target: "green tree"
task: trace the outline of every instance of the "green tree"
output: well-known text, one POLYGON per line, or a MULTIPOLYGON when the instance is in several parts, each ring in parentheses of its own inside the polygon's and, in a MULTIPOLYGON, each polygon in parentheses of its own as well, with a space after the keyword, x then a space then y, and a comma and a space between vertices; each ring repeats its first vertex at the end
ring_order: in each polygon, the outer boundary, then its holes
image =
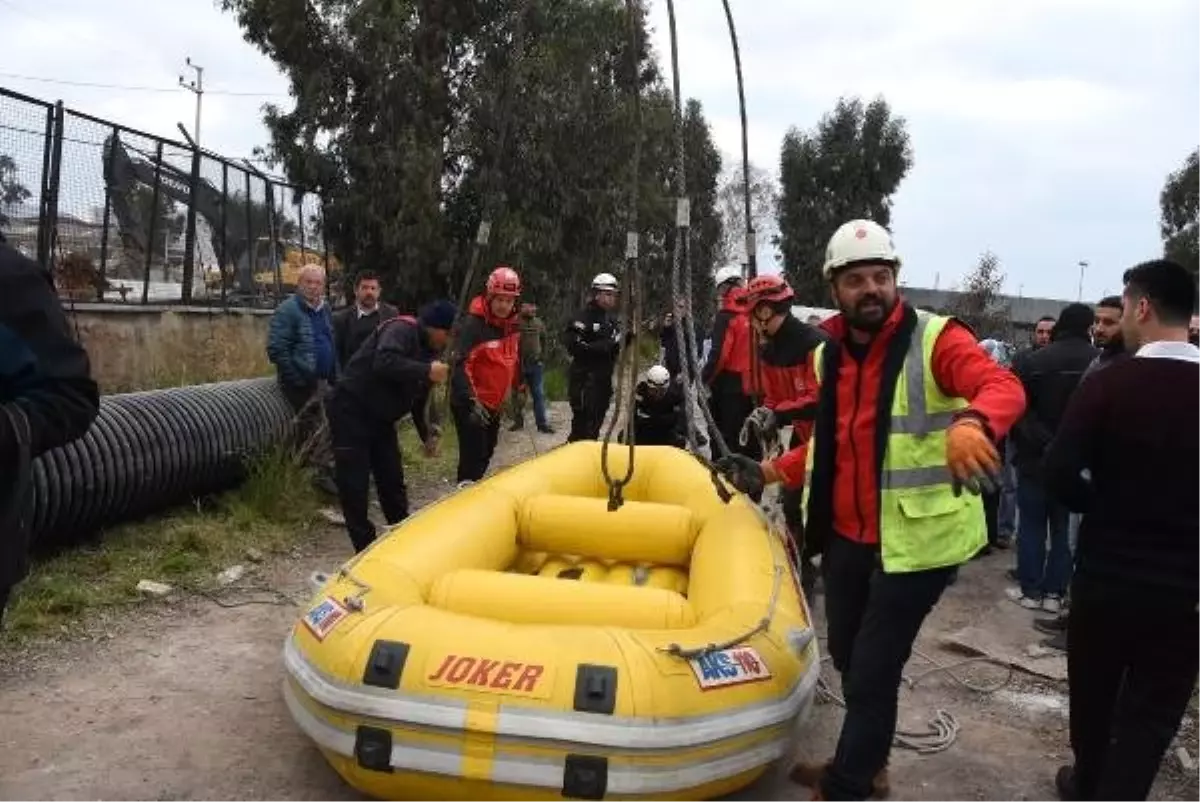
MULTIPOLYGON (((495 263, 504 261, 521 270, 527 295, 538 303, 552 328, 580 301, 591 276, 600 271, 622 272, 634 145, 639 141, 630 97, 635 86, 642 94, 641 165, 637 190, 643 272, 648 286, 646 315, 665 299, 658 281, 668 262, 674 215, 669 183, 673 161, 671 100, 647 40, 644 9, 639 8, 632 41, 624 3, 617 0, 504 0, 486 4, 459 0, 369 0, 353 5, 327 0, 222 0, 225 8, 235 13, 248 39, 274 60, 289 77, 297 105, 291 113, 268 107, 265 118, 272 138, 266 154, 281 165, 291 180, 323 198, 323 234, 351 272, 367 266, 382 272, 391 298, 409 309, 435 295, 456 295, 464 278, 488 196, 493 193, 490 241, 481 251, 474 290, 495 263)), ((685 122, 689 191, 693 201, 693 267, 702 293, 719 227, 711 197, 720 162, 699 104, 688 104, 685 122)))
POLYGON ((1194 273, 1200 272, 1200 148, 1191 153, 1180 168, 1168 176, 1160 196, 1160 207, 1161 211, 1160 228, 1166 257, 1186 267, 1194 273))
POLYGON ((31 197, 31 193, 20 181, 17 174, 17 167, 13 158, 5 154, 0 154, 0 226, 5 226, 9 224, 8 211, 18 206, 31 197))
POLYGON ((981 255, 976 265, 964 278, 959 292, 950 305, 948 312, 969 325, 980 339, 989 338, 1006 339, 1009 333, 1011 316, 1009 306, 1003 302, 1002 290, 1005 278, 998 257, 988 250, 981 255))
MULTIPOLYGON (((718 207, 723 226, 719 251, 721 264, 739 263, 744 257, 746 224, 745 203, 745 182, 742 166, 739 162, 730 165, 722 174, 718 194, 718 207)), ((769 172, 752 163, 749 168, 751 205, 751 216, 758 243, 772 242, 775 236, 776 212, 778 201, 778 187, 769 172)))
POLYGON ((781 150, 781 191, 778 209, 778 235, 775 242, 781 254, 787 276, 802 303, 822 305, 828 296, 820 271, 828 239, 840 225, 852 219, 865 218, 889 226, 892 198, 914 162, 905 120, 894 115, 887 101, 879 97, 867 104, 857 98, 841 98, 810 133, 792 127, 784 137, 781 150))

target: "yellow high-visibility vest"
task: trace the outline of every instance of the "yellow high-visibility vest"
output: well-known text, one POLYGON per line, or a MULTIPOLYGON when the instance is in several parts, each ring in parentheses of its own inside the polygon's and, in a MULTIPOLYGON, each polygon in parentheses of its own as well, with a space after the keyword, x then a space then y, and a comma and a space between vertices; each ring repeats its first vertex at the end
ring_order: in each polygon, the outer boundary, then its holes
MULTIPOLYGON (((933 347, 950 318, 917 310, 917 320, 891 405, 890 429, 883 458, 879 499, 880 540, 883 566, 887 573, 903 573, 962 564, 975 555, 987 543, 986 524, 981 498, 968 493, 955 498, 945 454, 946 434, 955 414, 968 406, 965 399, 944 395, 934 378, 932 366, 933 347)), ((824 342, 813 353, 817 383, 822 382, 824 342)), ((810 446, 808 457, 810 475, 815 448, 810 446)))

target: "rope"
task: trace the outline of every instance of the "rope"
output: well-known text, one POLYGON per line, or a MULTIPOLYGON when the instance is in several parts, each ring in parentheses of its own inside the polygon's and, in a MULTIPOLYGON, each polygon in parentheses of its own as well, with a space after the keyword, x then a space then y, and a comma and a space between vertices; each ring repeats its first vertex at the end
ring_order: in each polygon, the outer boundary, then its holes
POLYGON ((692 371, 695 364, 694 337, 690 290, 683 296, 687 306, 680 305, 681 288, 680 283, 681 272, 685 266, 690 285, 690 200, 687 195, 685 142, 684 144, 678 45, 674 0, 667 0, 669 27, 673 98, 673 140, 675 163, 673 174, 674 191, 676 198, 676 234, 672 250, 672 268, 670 282, 673 308, 678 316, 675 322, 674 331, 677 350, 680 355, 680 369, 684 399, 684 416, 688 449, 695 454, 699 449, 698 426, 694 414, 695 392, 692 371), (686 311, 686 321, 681 313, 686 311))
POLYGON ((632 478, 635 465, 634 411, 636 390, 635 380, 638 369, 638 336, 641 326, 641 297, 639 255, 638 210, 643 127, 638 57, 640 50, 640 21, 636 0, 625 0, 628 27, 629 75, 633 113, 634 146, 631 166, 625 260, 626 292, 622 292, 621 315, 628 325, 620 347, 616 393, 616 405, 603 435, 601 454, 601 471, 609 492, 608 510, 614 511, 624 504, 623 491, 632 478), (609 447, 622 409, 625 410, 625 442, 629 453, 624 477, 614 478, 609 466, 609 447))
MULTIPOLYGON (((658 651, 683 659, 689 660, 739 645, 760 633, 768 632, 773 621, 780 597, 784 575, 792 569, 790 565, 783 563, 776 557, 772 565, 773 574, 772 589, 762 617, 755 626, 725 641, 697 647, 684 647, 677 643, 672 643, 664 647, 659 647, 658 651)), ((784 546, 783 552, 787 560, 788 546, 792 539, 786 528, 780 527, 759 505, 751 505, 765 524, 766 537, 778 539, 784 546)), ((805 609, 807 615, 807 601, 804 599, 805 609)))
MULTIPOLYGON (((901 680, 909 689, 913 689, 926 678, 937 673, 945 673, 957 684, 973 692, 985 695, 995 693, 1007 687, 1014 677, 1015 669, 1011 663, 987 656, 973 657, 946 664, 915 648, 912 653, 934 666, 915 675, 904 675, 901 680), (953 672, 964 665, 987 663, 1006 669, 1006 673, 1001 680, 985 685, 977 684, 953 672)), ((928 720, 924 730, 896 730, 893 739, 893 746, 914 751, 920 755, 930 755, 945 751, 955 743, 961 729, 956 717, 946 709, 936 708, 932 718, 928 720)), ((832 690, 827 681, 822 677, 817 684, 817 697, 845 708, 847 703, 843 697, 832 690)), ((832 658, 827 656, 822 659, 822 664, 832 658)))
MULTIPOLYGON (((456 314, 451 331, 457 332, 465 313, 467 301, 483 251, 489 244, 498 191, 499 164, 506 151, 514 97, 518 92, 523 74, 521 69, 526 41, 525 31, 526 19, 532 0, 523 0, 517 11, 514 23, 511 80, 506 82, 498 103, 496 148, 491 159, 484 167, 479 178, 483 199, 480 218, 468 263, 468 268, 458 293, 456 314)), ((427 397, 423 413, 428 429, 433 432, 430 410, 435 395, 431 392, 427 397)), ((449 403, 451 381, 446 381, 441 399, 445 406, 449 403)), ((452 346, 448 356, 448 364, 452 373, 458 357, 452 346)))
MULTIPOLYGON (((722 0, 728 28, 734 60, 740 120, 743 185, 743 201, 746 230, 745 239, 747 280, 757 277, 757 251, 756 234, 752 213, 748 133, 748 118, 745 97, 744 80, 736 25, 729 0, 722 0)), ((757 332, 752 326, 749 340, 752 398, 755 406, 759 406, 761 395, 761 370, 758 359, 759 337, 757 332)))
POLYGON ((672 257, 671 290, 673 306, 677 312, 681 310, 680 298, 686 299, 686 327, 682 315, 676 320, 675 331, 676 346, 680 356, 680 368, 683 387, 688 450, 709 470, 715 489, 723 503, 729 503, 732 495, 712 461, 706 459, 700 454, 699 441, 700 427, 694 416, 695 407, 699 407, 715 451, 719 457, 729 456, 731 452, 715 423, 706 398, 697 404, 699 359, 692 314, 693 289, 690 255, 690 205, 686 185, 686 152, 683 131, 682 99, 677 28, 674 0, 667 0, 672 73, 674 146, 675 150, 674 189, 676 196, 676 235, 672 257))

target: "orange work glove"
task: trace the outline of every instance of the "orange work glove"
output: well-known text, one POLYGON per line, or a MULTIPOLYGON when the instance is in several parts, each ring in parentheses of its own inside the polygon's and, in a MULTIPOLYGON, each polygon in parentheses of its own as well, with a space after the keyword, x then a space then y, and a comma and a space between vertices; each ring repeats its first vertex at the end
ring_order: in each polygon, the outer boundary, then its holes
POLYGON ((959 496, 964 487, 973 493, 994 493, 999 486, 1001 463, 998 452, 979 420, 967 417, 956 420, 946 432, 946 461, 952 476, 952 482, 955 496, 959 496))

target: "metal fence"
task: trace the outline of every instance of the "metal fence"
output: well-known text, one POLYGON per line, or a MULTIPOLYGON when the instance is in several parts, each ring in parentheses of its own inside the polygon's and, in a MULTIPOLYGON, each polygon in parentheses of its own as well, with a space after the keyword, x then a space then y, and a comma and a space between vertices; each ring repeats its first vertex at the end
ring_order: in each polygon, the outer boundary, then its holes
POLYGON ((77 301, 270 307, 294 288, 297 271, 305 263, 321 263, 332 280, 342 267, 325 245, 320 197, 265 174, 248 161, 238 162, 187 144, 159 137, 0 87, 0 230, 11 244, 53 271, 61 295, 77 301))

